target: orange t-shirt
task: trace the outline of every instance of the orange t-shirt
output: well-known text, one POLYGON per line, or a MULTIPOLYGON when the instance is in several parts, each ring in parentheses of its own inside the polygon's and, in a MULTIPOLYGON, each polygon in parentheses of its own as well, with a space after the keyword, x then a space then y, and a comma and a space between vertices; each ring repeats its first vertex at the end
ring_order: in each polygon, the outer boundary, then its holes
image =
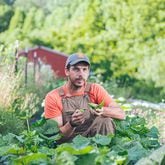
MULTIPOLYGON (((45 100, 44 114, 46 118, 53 118, 62 115, 62 111, 63 107, 62 104, 62 99, 59 93, 58 89, 54 89, 46 95, 45 100)), ((90 89, 88 93, 90 100, 90 102, 98 104, 102 102, 104 99, 104 106, 108 106, 112 101, 112 99, 108 93, 101 85, 94 83, 92 83, 90 89)), ((67 84, 66 84, 63 86, 62 87, 66 97, 85 95, 84 94, 85 87, 82 87, 82 89, 80 91, 72 93, 69 92, 69 90, 67 86, 67 84)))

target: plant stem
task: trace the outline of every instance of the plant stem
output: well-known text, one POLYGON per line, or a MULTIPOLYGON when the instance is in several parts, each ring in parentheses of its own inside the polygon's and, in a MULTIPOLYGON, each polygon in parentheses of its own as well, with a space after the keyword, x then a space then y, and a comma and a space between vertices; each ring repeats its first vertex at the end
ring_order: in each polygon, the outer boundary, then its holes
POLYGON ((26 119, 27 124, 27 128, 28 132, 30 131, 30 127, 28 119, 26 119))

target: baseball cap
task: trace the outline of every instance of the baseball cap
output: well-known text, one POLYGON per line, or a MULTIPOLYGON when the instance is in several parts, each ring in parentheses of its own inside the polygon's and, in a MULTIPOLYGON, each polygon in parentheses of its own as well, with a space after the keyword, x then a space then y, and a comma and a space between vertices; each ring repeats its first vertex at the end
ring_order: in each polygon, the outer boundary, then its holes
POLYGON ((85 62, 89 64, 90 66, 90 63, 89 58, 85 55, 81 53, 75 53, 71 55, 70 55, 67 60, 65 66, 67 69, 68 65, 74 65, 80 62, 85 62))

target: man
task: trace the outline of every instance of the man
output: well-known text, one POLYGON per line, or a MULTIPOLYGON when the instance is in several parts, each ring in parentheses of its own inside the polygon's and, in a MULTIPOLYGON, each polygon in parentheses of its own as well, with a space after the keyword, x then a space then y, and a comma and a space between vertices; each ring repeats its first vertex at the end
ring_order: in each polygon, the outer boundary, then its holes
POLYGON ((58 124, 60 131, 64 136, 64 141, 68 141, 77 135, 80 134, 87 137, 94 136, 95 134, 99 134, 106 135, 110 133, 114 133, 115 127, 113 123, 113 118, 120 119, 125 119, 125 114, 111 97, 108 93, 103 87, 98 84, 94 83, 87 83, 88 78, 90 70, 90 62, 87 56, 78 53, 73 55, 69 56, 66 62, 65 69, 65 73, 68 78, 66 84, 48 93, 45 100, 45 114, 44 112, 46 118, 55 120, 58 124), (103 103, 103 107, 95 110, 92 110, 89 105, 89 103, 93 103, 98 104, 103 103))

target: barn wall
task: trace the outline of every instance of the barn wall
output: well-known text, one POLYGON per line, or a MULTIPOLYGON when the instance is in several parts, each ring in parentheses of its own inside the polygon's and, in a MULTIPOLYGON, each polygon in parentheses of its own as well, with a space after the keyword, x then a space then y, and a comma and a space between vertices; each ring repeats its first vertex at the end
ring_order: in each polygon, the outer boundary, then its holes
MULTIPOLYGON (((28 53, 28 61, 31 62, 32 62, 40 60, 43 61, 41 62, 47 65, 50 65, 55 74, 60 77, 65 77, 65 73, 64 70, 65 64, 67 57, 68 56, 61 54, 63 53, 57 53, 53 51, 49 51, 46 49, 40 48, 40 47, 38 48, 29 50, 28 53)), ((21 54, 25 55, 25 52, 24 52, 21 54)))

